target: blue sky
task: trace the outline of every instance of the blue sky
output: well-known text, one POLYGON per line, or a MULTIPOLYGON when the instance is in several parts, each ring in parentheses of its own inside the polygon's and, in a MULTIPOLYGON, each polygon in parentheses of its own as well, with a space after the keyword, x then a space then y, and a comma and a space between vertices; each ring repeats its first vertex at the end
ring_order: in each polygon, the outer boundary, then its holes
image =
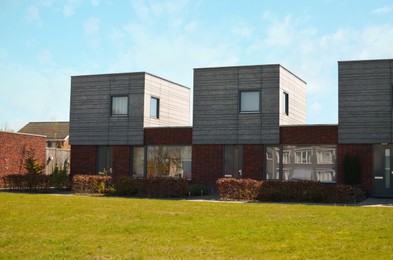
POLYGON ((393 4, 391 0, 318 0, 241 0, 181 0, 163 1, 139 0, 131 1, 109 0, 39 0, 35 1, 1 0, 0 5, 0 76, 2 80, 0 87, 0 128, 17 130, 30 121, 64 121, 69 119, 70 75, 145 71, 191 87, 193 80, 193 68, 219 66, 270 64, 281 64, 308 83, 307 106, 307 123, 314 124, 337 123, 338 114, 337 79, 337 61, 345 60, 393 58, 393 4))

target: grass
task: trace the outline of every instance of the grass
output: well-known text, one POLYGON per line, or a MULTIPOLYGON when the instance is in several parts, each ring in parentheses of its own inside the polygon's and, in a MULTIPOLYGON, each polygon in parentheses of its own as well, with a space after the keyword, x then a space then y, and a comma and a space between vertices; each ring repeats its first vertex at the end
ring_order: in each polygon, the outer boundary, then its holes
POLYGON ((20 259, 26 258, 45 259, 49 258, 108 259, 194 258, 198 259, 209 258, 217 259, 228 258, 292 258, 296 259, 311 258, 353 258, 368 259, 393 258, 393 208, 374 208, 291 204, 227 203, 195 202, 179 200, 164 200, 71 196, 59 196, 43 194, 24 194, 0 192, 0 259, 20 259))

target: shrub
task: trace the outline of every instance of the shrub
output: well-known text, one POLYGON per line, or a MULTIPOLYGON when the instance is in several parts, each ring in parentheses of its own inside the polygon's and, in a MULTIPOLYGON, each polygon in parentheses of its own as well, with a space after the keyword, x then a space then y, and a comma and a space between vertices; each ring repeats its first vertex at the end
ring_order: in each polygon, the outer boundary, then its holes
POLYGON ((324 184, 319 182, 307 181, 303 181, 295 182, 291 181, 287 182, 271 181, 264 181, 262 184, 259 195, 259 200, 262 201, 291 202, 314 202, 337 203, 351 203, 355 202, 355 194, 352 186, 346 185, 338 185, 324 184))
POLYGON ((360 159, 356 156, 352 156, 348 154, 347 153, 344 157, 343 162, 343 169, 344 183, 350 185, 359 185, 360 183, 360 168, 361 170, 360 159))
POLYGON ((62 168, 57 167, 59 166, 55 166, 55 167, 51 175, 50 174, 51 185, 57 189, 60 189, 69 188, 70 184, 70 180, 68 175, 67 172, 67 167, 65 166, 62 168))
POLYGON ((26 168, 27 173, 36 174, 42 174, 45 167, 44 164, 41 164, 37 162, 37 159, 35 159, 35 151, 32 149, 27 151, 27 156, 29 156, 25 159, 24 166, 25 170, 26 168))
POLYGON ((216 183, 218 192, 220 199, 227 200, 257 200, 260 190, 262 182, 260 181, 249 179, 222 178, 218 179, 216 183))
POLYGON ((77 193, 98 194, 104 194, 110 186, 111 177, 107 176, 89 175, 74 175, 72 181, 72 191, 77 193))
POLYGON ((200 196, 209 194, 209 188, 207 186, 200 184, 190 184, 188 188, 188 194, 191 196, 200 196))
POLYGON ((137 182, 138 191, 137 195, 142 196, 158 198, 177 197, 182 197, 186 195, 188 190, 188 181, 184 178, 159 177, 153 177, 155 178, 139 179, 134 180, 137 182))
POLYGON ((113 189, 112 193, 118 195, 127 196, 134 195, 138 192, 137 183, 132 177, 126 176, 118 176, 112 178, 111 182, 113 189))
POLYGON ((12 189, 34 191, 32 190, 42 191, 49 190, 51 185, 49 176, 41 174, 32 173, 28 173, 26 174, 12 174, 6 175, 2 177, 4 186, 4 188, 12 189))

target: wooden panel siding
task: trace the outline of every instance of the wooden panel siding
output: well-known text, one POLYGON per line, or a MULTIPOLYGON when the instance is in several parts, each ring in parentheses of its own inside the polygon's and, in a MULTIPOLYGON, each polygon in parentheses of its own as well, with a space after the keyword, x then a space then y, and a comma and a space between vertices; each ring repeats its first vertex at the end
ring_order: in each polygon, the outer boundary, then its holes
POLYGON ((370 60, 368 61, 351 61, 339 62, 339 125, 338 129, 339 137, 339 143, 392 143, 392 86, 393 82, 392 75, 392 70, 393 60, 370 60))

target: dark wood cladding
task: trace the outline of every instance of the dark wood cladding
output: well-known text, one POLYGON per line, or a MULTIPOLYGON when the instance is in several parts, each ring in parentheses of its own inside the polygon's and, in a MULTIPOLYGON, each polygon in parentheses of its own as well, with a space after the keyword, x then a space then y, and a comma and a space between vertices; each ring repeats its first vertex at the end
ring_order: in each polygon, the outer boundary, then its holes
POLYGON ((144 128, 144 144, 147 145, 192 145, 192 127, 178 127, 170 128, 166 127, 164 128, 144 128))
POLYGON ((280 127, 280 143, 283 144, 337 144, 338 140, 338 125, 305 125, 303 126, 284 126, 280 127))

